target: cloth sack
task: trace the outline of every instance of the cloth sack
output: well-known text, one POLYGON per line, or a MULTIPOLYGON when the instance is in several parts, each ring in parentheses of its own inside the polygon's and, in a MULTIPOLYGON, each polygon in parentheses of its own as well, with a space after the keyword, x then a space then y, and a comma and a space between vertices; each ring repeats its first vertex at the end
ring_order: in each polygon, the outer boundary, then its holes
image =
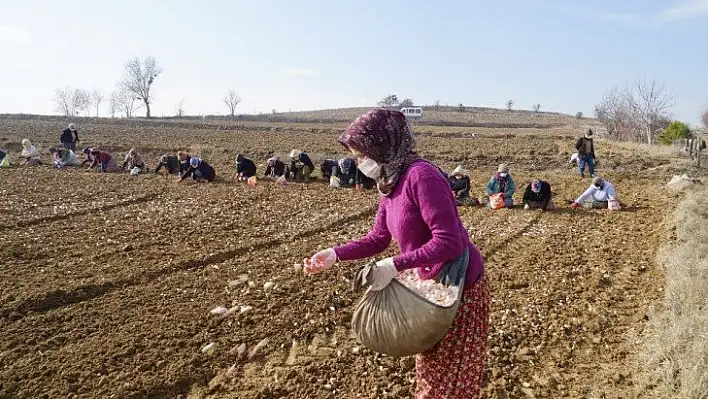
POLYGON ((609 201, 608 202, 608 209, 611 211, 617 211, 621 210, 621 206, 619 202, 616 200, 611 200, 609 201))
MULTIPOLYGON (((368 290, 357 304, 352 319, 352 328, 360 342, 368 348, 374 351, 397 357, 409 356, 430 350, 445 336, 455 319, 463 291, 467 268, 469 261, 469 250, 465 249, 463 254, 447 263, 435 279, 442 284, 458 286, 458 294, 455 302, 447 307, 438 305, 423 298, 395 279, 385 289, 378 291, 368 290)), ((358 268, 353 283, 353 287, 357 292, 370 283, 367 278, 375 266, 374 262, 358 268)))
POLYGON ((330 182, 329 186, 333 188, 337 188, 340 187, 340 181, 336 176, 332 176, 331 178, 330 176, 330 182))
POLYGON ((498 193, 490 196, 489 199, 490 208, 494 210, 502 209, 506 206, 505 204, 504 197, 503 193, 498 193))
POLYGON ((0 168, 9 168, 11 166, 7 156, 0 163, 0 168))

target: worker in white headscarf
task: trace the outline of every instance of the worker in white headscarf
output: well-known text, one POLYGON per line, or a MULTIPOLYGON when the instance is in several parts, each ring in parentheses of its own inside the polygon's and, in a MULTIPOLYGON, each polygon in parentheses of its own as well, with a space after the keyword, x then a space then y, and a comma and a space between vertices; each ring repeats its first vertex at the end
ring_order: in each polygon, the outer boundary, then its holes
POLYGON ((34 145, 32 145, 29 139, 22 139, 22 145, 23 149, 21 153, 21 158, 23 158, 22 165, 37 165, 41 164, 40 155, 38 151, 34 145))

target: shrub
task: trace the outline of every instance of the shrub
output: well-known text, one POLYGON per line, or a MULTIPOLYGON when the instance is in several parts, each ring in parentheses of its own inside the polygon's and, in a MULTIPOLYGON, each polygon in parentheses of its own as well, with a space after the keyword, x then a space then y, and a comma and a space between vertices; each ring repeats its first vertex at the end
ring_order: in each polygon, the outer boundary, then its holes
POLYGON ((659 140, 662 144, 669 145, 674 143, 675 141, 691 137, 691 132, 689 128, 685 123, 678 121, 674 121, 669 124, 669 126, 661 132, 659 136, 659 140))
POLYGON ((583 119, 584 114, 582 113, 584 112, 578 111, 576 114, 576 118, 579 119, 583 119))

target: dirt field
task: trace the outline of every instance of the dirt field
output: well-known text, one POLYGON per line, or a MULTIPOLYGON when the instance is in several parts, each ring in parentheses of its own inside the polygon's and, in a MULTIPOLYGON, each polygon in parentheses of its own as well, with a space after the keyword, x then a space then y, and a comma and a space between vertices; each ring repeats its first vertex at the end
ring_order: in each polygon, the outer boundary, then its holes
MULTIPOLYGON (((317 159, 342 153, 336 139, 341 126, 296 124, 224 126, 115 123, 80 123, 82 145, 99 146, 121 157, 133 146, 142 151, 153 167, 158 155, 184 148, 210 161, 224 180, 210 185, 176 184, 174 179, 154 175, 100 174, 82 169, 55 171, 46 166, 0 170, 0 214, 3 218, 0 239, 0 398, 72 397, 114 398, 408 398, 414 388, 413 360, 379 356, 360 348, 347 328, 357 296, 349 291, 348 279, 357 264, 344 264, 314 277, 304 276, 299 266, 303 258, 318 250, 365 234, 373 222, 377 194, 329 189, 321 182, 281 187, 264 182, 253 188, 233 182, 233 157, 241 151, 261 164, 272 153, 284 155, 292 148, 307 150, 317 159), (239 345, 246 344, 247 352, 266 337, 270 341, 250 359, 237 354, 239 345), (237 307, 234 313, 222 318, 208 314, 214 306, 237 307), (215 343, 212 351, 201 351, 209 343, 215 343)), ((677 195, 661 189, 669 169, 647 170, 668 163, 665 159, 648 159, 599 142, 600 173, 615 184, 628 209, 618 213, 561 210, 544 214, 517 209, 492 212, 482 208, 459 209, 473 240, 484 253, 493 297, 485 398, 583 398, 598 394, 614 398, 630 380, 622 371, 630 352, 625 333, 643 327, 648 305, 661 295, 662 272, 654 262, 656 248, 669 236, 661 222, 677 195)), ((569 128, 543 129, 424 128, 419 136, 419 152, 448 169, 462 162, 471 169, 475 195, 482 196, 483 185, 499 162, 509 162, 520 192, 534 175, 550 181, 558 203, 576 196, 588 186, 566 164, 577 132, 569 128)), ((30 137, 43 151, 56 142, 64 122, 0 120, 0 147, 17 153, 21 138, 30 137)))

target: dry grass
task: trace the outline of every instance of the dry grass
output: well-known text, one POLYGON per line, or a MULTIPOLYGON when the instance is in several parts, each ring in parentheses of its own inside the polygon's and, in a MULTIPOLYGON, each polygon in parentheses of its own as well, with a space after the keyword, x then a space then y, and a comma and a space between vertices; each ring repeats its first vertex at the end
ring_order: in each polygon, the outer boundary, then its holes
POLYGON ((674 157, 680 156, 680 151, 681 149, 679 145, 652 145, 630 142, 622 142, 612 141, 611 143, 615 146, 620 148, 644 155, 661 158, 674 157))
POLYGON ((702 185, 700 189, 691 190, 684 201, 679 205, 674 214, 676 241, 674 247, 660 251, 659 260, 665 267, 665 297, 662 304, 652 315, 644 334, 638 341, 634 378, 636 383, 634 397, 667 398, 708 398, 708 256, 708 191, 702 185))

